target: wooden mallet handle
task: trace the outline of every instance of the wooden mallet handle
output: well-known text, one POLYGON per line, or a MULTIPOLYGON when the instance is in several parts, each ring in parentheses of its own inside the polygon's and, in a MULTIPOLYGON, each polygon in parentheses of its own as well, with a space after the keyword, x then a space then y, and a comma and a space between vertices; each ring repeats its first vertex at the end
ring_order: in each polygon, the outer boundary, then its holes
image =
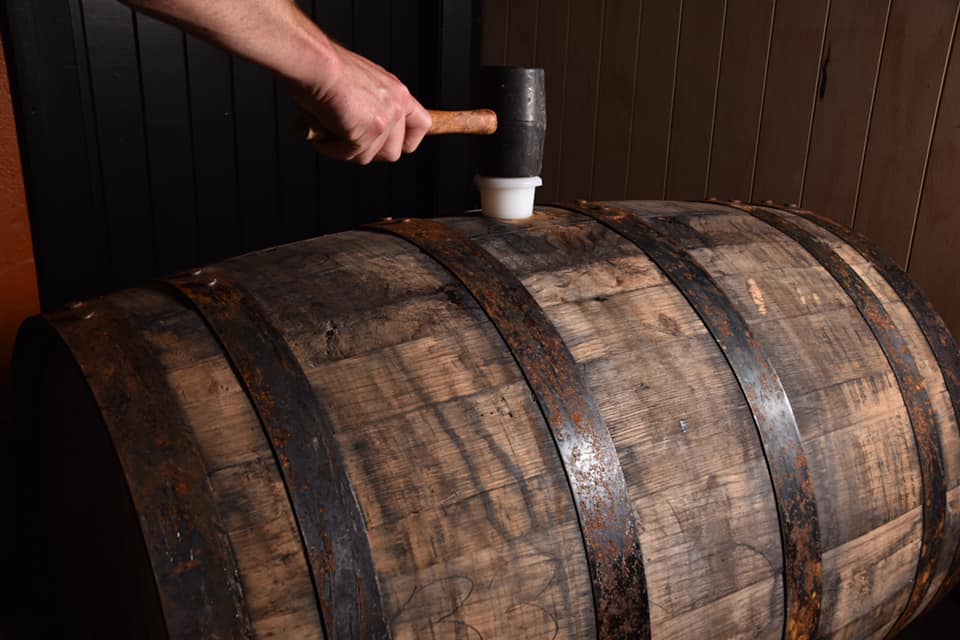
POLYGON ((446 111, 428 110, 434 122, 426 135, 462 134, 490 135, 496 132, 498 127, 497 115, 494 111, 486 109, 463 111, 446 111))
MULTIPOLYGON (((482 135, 491 135, 497 131, 498 123, 496 112, 488 109, 477 109, 479 110, 455 111, 449 111, 429 110, 433 123, 427 135, 465 134, 482 135)), ((308 129, 306 137, 307 141, 322 141, 328 137, 323 133, 308 129)))

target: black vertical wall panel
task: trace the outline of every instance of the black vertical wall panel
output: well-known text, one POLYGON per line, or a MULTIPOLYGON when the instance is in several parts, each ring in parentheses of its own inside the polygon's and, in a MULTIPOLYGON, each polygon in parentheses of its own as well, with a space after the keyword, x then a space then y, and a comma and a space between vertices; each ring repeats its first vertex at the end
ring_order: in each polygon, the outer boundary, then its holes
POLYGON ((199 262, 195 202, 190 110, 186 83, 182 81, 186 74, 185 37, 181 31, 147 16, 136 15, 143 101, 144 135, 147 146, 147 161, 150 174, 156 272, 167 273, 186 268, 199 262))
MULTIPOLYGON (((383 215, 434 215, 459 211, 476 203, 467 139, 429 140, 419 152, 393 165, 358 167, 316 156, 293 129, 296 110, 283 83, 252 63, 240 60, 156 20, 135 15, 114 0, 4 0, 0 5, 18 122, 43 305, 48 309, 193 265, 211 262, 254 248, 344 229, 383 215)), ((468 107, 471 67, 477 62, 474 27, 480 0, 297 0, 297 4, 337 41, 368 56, 398 75, 427 108, 468 107)))
POLYGON ((140 80, 133 11, 113 0, 85 0, 81 3, 85 30, 96 127, 98 135, 103 186, 104 207, 111 237, 118 240, 111 243, 112 286, 127 286, 141 281, 150 276, 154 269, 152 213, 145 141, 140 80))
POLYGON ((280 242, 280 221, 279 217, 276 103, 272 73, 260 66, 243 59, 232 59, 234 120, 236 149, 237 193, 243 250, 253 250, 280 242))
MULTIPOLYGON (((318 185, 315 154, 300 138, 295 128, 296 109, 287 88, 282 81, 274 79, 274 92, 276 107, 275 127, 277 140, 278 168, 277 184, 280 213, 280 243, 320 234, 318 222, 318 185)), ((313 16, 314 2, 310 0, 298 0, 297 4, 305 14, 313 16)))
POLYGON ((80 93, 81 84, 88 86, 87 76, 80 77, 74 41, 74 31, 70 7, 66 2, 51 3, 41 12, 30 2, 7 2, 0 5, 3 14, 4 40, 18 120, 19 135, 31 218, 42 304, 46 307, 57 306, 74 297, 85 297, 101 289, 102 274, 109 271, 106 227, 95 194, 99 173, 95 153, 89 152, 96 139, 92 123, 85 120, 80 93))
POLYGON ((190 101, 198 231, 201 260, 205 262, 222 259, 242 250, 241 220, 238 209, 237 166, 233 104, 233 71, 231 57, 208 44, 187 35, 187 78, 190 101))
MULTIPOLYGON (((472 46, 472 3, 461 0, 441 0, 441 13, 439 55, 435 72, 440 80, 439 104, 446 109, 462 109, 471 107, 471 93, 472 75, 463 71, 473 68, 471 61, 474 52, 472 46)), ((438 140, 438 153, 442 173, 438 171, 438 207, 442 214, 456 213, 477 206, 478 197, 472 183, 473 167, 470 161, 471 139, 461 136, 442 138, 438 140)))

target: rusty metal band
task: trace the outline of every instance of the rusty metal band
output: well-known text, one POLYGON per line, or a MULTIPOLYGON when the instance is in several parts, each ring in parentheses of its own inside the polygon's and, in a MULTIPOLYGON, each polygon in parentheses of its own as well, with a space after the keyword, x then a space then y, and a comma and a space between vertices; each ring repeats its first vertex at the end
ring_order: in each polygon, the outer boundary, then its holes
POLYGON ((321 407, 306 376, 284 337, 271 323, 259 302, 225 271, 216 269, 205 269, 164 281, 198 312, 222 348, 258 416, 281 473, 306 556, 326 638, 389 638, 389 624, 384 615, 366 525, 330 420, 321 407))
POLYGON ((253 634, 244 604, 235 559, 209 482, 207 469, 189 425, 151 347, 125 311, 103 299, 47 317, 72 352, 100 409, 123 470, 138 517, 152 567, 168 636, 178 638, 251 638, 253 634))
MULTIPOLYGON (((852 247, 877 270, 898 296, 910 312, 924 336, 939 366, 953 409, 956 423, 960 428, 960 348, 939 314, 911 277, 892 259, 870 240, 838 223, 809 211, 797 208, 787 208, 787 212, 804 218, 822 227, 852 247)), ((936 599, 943 597, 960 583, 960 539, 958 539, 949 570, 936 595, 936 599)))
POLYGON ((432 220, 410 219, 369 225, 364 229, 393 235, 410 242, 447 269, 466 287, 497 329, 520 368, 540 408, 558 450, 577 511, 591 579, 598 634, 599 638, 650 638, 649 606, 637 525, 614 442, 568 348, 537 302, 513 273, 469 238, 432 220))
POLYGON ((598 203, 581 202, 576 205, 563 204, 558 206, 589 216, 640 248, 685 297, 718 344, 739 384, 752 413, 770 475, 777 507, 783 557, 784 601, 784 638, 795 639, 814 637, 819 625, 823 576, 820 531, 813 481, 793 411, 779 376, 733 303, 713 279, 691 255, 656 226, 655 220, 637 217, 622 209, 598 203))
POLYGON ((908 344, 876 294, 846 261, 827 244, 813 233, 790 219, 783 213, 761 207, 731 204, 731 208, 745 212, 777 229, 798 243, 828 271, 855 304, 883 351, 897 381, 912 428, 920 466, 922 509, 922 534, 916 576, 909 598, 887 637, 902 629, 918 611, 931 585, 944 536, 947 508, 943 458, 936 417, 922 376, 908 344))

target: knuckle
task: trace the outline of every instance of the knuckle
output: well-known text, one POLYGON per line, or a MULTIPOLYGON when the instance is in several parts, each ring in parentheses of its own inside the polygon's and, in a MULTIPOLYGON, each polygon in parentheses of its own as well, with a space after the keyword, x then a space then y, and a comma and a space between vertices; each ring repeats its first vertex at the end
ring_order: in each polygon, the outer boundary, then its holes
POLYGON ((367 129, 367 133, 375 138, 379 137, 385 133, 387 129, 387 125, 382 117, 376 117, 371 122, 367 129))

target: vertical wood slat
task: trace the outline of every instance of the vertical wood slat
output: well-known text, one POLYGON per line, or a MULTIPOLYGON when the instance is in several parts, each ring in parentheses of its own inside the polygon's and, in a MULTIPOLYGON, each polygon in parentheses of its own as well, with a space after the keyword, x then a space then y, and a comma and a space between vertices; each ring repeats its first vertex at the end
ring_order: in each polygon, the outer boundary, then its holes
POLYGON ((198 237, 201 262, 209 262, 231 255, 241 244, 241 227, 238 212, 237 161, 233 105, 231 60, 228 54, 188 34, 186 42, 187 78, 190 100, 194 171, 196 186, 198 237))
POLYGON ((482 7, 482 28, 483 38, 481 48, 481 64, 488 65, 500 65, 506 63, 509 4, 508 0, 483 0, 482 7))
POLYGON ((127 286, 147 278, 154 268, 153 223, 150 197, 151 187, 147 161, 136 37, 133 12, 123 5, 107 0, 88 0, 80 4, 87 42, 90 79, 104 188, 104 208, 111 235, 123 240, 109 244, 115 286, 127 286))
POLYGON ((672 199, 693 199, 705 197, 707 177, 707 161, 713 127, 714 108, 726 10, 726 3, 707 0, 688 0, 684 3, 677 59, 677 76, 668 156, 665 196, 672 199))
POLYGON ((871 238, 901 264, 905 264, 934 120, 936 115, 945 67, 957 15, 958 1, 950 0, 924 3, 924 10, 918 10, 915 2, 895 0, 892 6, 865 155, 859 195, 854 218, 855 229, 871 238))
POLYGON ((100 212, 100 175, 96 147, 96 134, 89 102, 82 99, 84 88, 89 86, 85 63, 85 46, 82 31, 75 29, 75 20, 79 23, 78 2, 69 3, 52 3, 47 11, 39 14, 32 3, 9 3, 0 15, 3 19, 12 89, 21 138, 25 184, 35 248, 41 303, 44 308, 54 308, 74 297, 89 295, 97 290, 94 283, 109 271, 107 227, 100 212), (64 216, 63 211, 78 210, 97 213, 85 216, 64 216), (64 263, 70 264, 70 271, 57 268, 64 263), (63 140, 73 140, 73 144, 63 144, 63 140), (45 188, 56 184, 56 189, 45 188))
POLYGON ((231 58, 232 94, 236 151, 237 201, 243 250, 248 251, 279 243, 278 179, 277 132, 274 125, 277 120, 273 78, 268 70, 247 60, 231 58))
POLYGON ((143 14, 137 14, 138 48, 143 96, 144 126, 151 185, 151 197, 154 220, 155 263, 158 271, 167 272, 186 268, 197 263, 199 258, 198 250, 189 98, 186 83, 173 81, 186 72, 184 34, 178 30, 143 14))
MULTIPOLYGON (((309 145, 304 144, 300 134, 296 129, 297 111, 289 92, 281 81, 271 77, 272 87, 270 93, 273 97, 275 113, 274 132, 276 140, 276 173, 273 179, 276 190, 274 198, 278 212, 279 242, 287 242, 317 234, 319 225, 317 200, 318 194, 316 154, 309 145)), ((313 0, 297 0, 297 4, 303 13, 315 20, 313 0)), ((269 123, 264 123, 264 127, 269 127, 269 123)))
POLYGON ((847 225, 852 223, 862 160, 891 3, 871 0, 855 0, 851 2, 835 2, 831 6, 816 98, 817 102, 800 204, 847 225))
POLYGON ((534 66, 536 56, 538 17, 540 0, 513 0, 509 5, 504 64, 510 65, 530 67, 534 66))
POLYGON ((960 222, 957 215, 957 168, 960 164, 960 93, 960 52, 956 34, 943 90, 940 111, 931 147, 928 167, 917 217, 915 236, 907 270, 927 295, 954 335, 960 335, 960 281, 944 269, 955 262, 956 248, 960 242, 960 222))
POLYGON ((765 66, 768 54, 769 36, 776 0, 728 0, 727 18, 724 34, 712 146, 708 164, 707 195, 744 200, 749 199, 751 178, 753 174, 755 146, 759 130, 765 66))
POLYGON ((665 187, 667 154, 670 142, 671 116, 673 110, 677 57, 683 0, 679 2, 649 2, 644 4, 639 29, 636 76, 636 97, 633 107, 633 117, 627 136, 629 140, 627 198, 661 198, 665 187))
POLYGON ((605 0, 571 0, 569 25, 567 66, 563 100, 564 104, 563 122, 557 124, 561 127, 560 162, 558 178, 558 197, 565 200, 580 198, 589 192, 593 164, 594 132, 598 100, 597 92, 600 61, 598 55, 583 55, 584 52, 595 51, 601 35, 605 0))
MULTIPOLYGON (((462 0, 433 0, 439 12, 438 39, 434 71, 439 82, 438 107, 445 109, 461 109, 469 106, 471 95, 471 63, 473 56, 471 19, 474 14, 473 2, 462 0)), ((477 205, 479 198, 472 182, 473 174, 470 151, 471 144, 466 136, 437 136, 430 140, 438 159, 434 182, 431 186, 437 197, 437 209, 439 213, 459 212, 477 205)))
POLYGON ((613 199, 626 197, 627 176, 630 138, 624 135, 631 122, 636 94, 636 77, 637 55, 642 5, 634 0, 608 0, 602 30, 598 93, 599 97, 593 155, 595 159, 591 178, 590 199, 613 199))
MULTIPOLYGON (((537 202, 549 202, 557 199, 560 161, 560 157, 568 49, 567 45, 570 10, 570 0, 555 0, 546 5, 546 0, 541 0, 544 4, 543 10, 539 11, 537 26, 537 43, 535 59, 535 66, 544 68, 547 105, 547 128, 544 146, 544 155, 542 175, 543 185, 537 192, 537 202)), ((482 40, 485 47, 487 37, 485 31, 482 40)), ((484 3, 485 8, 493 3, 488 1, 484 3)))
POLYGON ((773 200, 792 203, 798 202, 800 193, 817 82, 829 0, 778 0, 774 23, 756 162, 756 171, 751 196, 752 200, 773 200))

